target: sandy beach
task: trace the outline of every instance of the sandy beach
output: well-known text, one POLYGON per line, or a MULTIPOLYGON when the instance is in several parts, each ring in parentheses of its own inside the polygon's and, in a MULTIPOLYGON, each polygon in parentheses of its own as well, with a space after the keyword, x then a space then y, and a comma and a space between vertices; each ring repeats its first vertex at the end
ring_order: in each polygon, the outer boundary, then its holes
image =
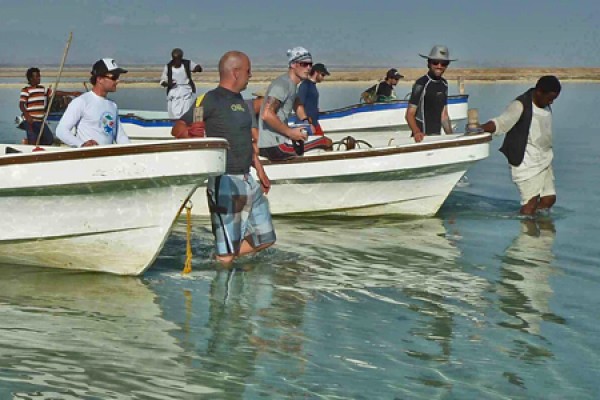
MULTIPOLYGON (((540 76, 550 74, 555 75, 563 81, 584 82, 596 81, 600 83, 600 68, 491 68, 487 69, 477 68, 454 68, 450 67, 444 76, 449 80, 457 80, 461 78, 466 82, 499 82, 536 81, 540 76)), ((330 67, 331 76, 327 77, 326 83, 363 83, 375 82, 384 77, 387 69, 383 68, 372 68, 366 69, 352 68, 338 69, 330 67)), ((162 70, 162 66, 150 67, 129 67, 129 73, 123 76, 122 85, 130 87, 157 87, 159 78, 162 70)), ((13 80, 17 78, 23 78, 23 83, 9 82, 0 82, 0 87, 22 87, 25 82, 25 72, 28 67, 2 67, 0 71, 0 80, 7 78, 13 80)), ((61 79, 68 81, 61 84, 63 86, 74 86, 73 81, 80 79, 84 83, 89 77, 89 69, 78 67, 68 67, 63 70, 61 79)), ((276 69, 265 69, 255 68, 251 81, 253 83, 269 82, 284 72, 286 68, 276 69)), ((218 81, 218 72, 213 68, 209 68, 205 71, 194 75, 195 82, 199 85, 212 85, 218 81)), ((404 82, 412 82, 427 71, 423 68, 398 68, 405 77, 404 82)), ((47 84, 56 80, 58 67, 39 67, 42 71, 43 81, 47 84)))

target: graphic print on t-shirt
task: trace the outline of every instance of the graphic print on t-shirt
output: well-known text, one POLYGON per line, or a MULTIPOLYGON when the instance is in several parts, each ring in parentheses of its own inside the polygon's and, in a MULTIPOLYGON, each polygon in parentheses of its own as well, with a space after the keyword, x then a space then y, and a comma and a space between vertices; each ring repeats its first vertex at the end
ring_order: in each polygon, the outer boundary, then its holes
POLYGON ((114 118, 112 114, 108 112, 104 112, 100 120, 100 124, 105 134, 110 137, 113 138, 116 136, 114 134, 115 130, 115 123, 114 118))

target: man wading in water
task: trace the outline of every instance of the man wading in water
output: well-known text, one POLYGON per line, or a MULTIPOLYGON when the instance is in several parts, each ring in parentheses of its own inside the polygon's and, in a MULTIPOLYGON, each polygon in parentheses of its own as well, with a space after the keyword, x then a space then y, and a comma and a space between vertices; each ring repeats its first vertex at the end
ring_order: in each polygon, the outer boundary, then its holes
POLYGON ((552 164, 553 157, 552 142, 552 111, 550 106, 559 95, 561 90, 561 84, 555 76, 543 76, 538 81, 535 87, 530 89, 510 103, 504 113, 480 126, 485 131, 495 134, 506 132, 506 136, 500 150, 506 157, 510 165, 512 180, 519 189, 521 197, 521 204, 520 213, 527 215, 533 215, 538 210, 548 210, 556 203, 556 194, 552 164))

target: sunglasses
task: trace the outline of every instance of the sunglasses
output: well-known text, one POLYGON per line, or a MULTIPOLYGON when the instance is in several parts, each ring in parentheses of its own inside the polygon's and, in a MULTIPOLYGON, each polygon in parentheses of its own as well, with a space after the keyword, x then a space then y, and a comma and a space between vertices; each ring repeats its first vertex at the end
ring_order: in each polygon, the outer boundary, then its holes
POLYGON ((302 67, 306 68, 307 67, 312 67, 313 63, 311 62, 298 62, 297 64, 301 66, 302 67))
POLYGON ((439 60, 430 60, 429 62, 433 65, 440 65, 444 67, 446 67, 448 66, 450 62, 449 61, 439 60))
POLYGON ((104 75, 103 77, 107 78, 111 80, 116 81, 120 79, 120 75, 116 74, 118 75, 114 75, 110 74, 112 75, 104 75))

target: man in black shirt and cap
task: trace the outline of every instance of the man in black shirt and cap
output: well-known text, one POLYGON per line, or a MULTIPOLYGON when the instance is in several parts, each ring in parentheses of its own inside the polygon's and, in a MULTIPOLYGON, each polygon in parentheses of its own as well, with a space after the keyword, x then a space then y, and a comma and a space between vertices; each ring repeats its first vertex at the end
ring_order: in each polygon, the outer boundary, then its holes
POLYGON ((361 95, 362 100, 366 103, 384 102, 397 99, 394 88, 404 76, 400 74, 396 68, 392 68, 387 71, 385 80, 384 80, 364 91, 361 95))

